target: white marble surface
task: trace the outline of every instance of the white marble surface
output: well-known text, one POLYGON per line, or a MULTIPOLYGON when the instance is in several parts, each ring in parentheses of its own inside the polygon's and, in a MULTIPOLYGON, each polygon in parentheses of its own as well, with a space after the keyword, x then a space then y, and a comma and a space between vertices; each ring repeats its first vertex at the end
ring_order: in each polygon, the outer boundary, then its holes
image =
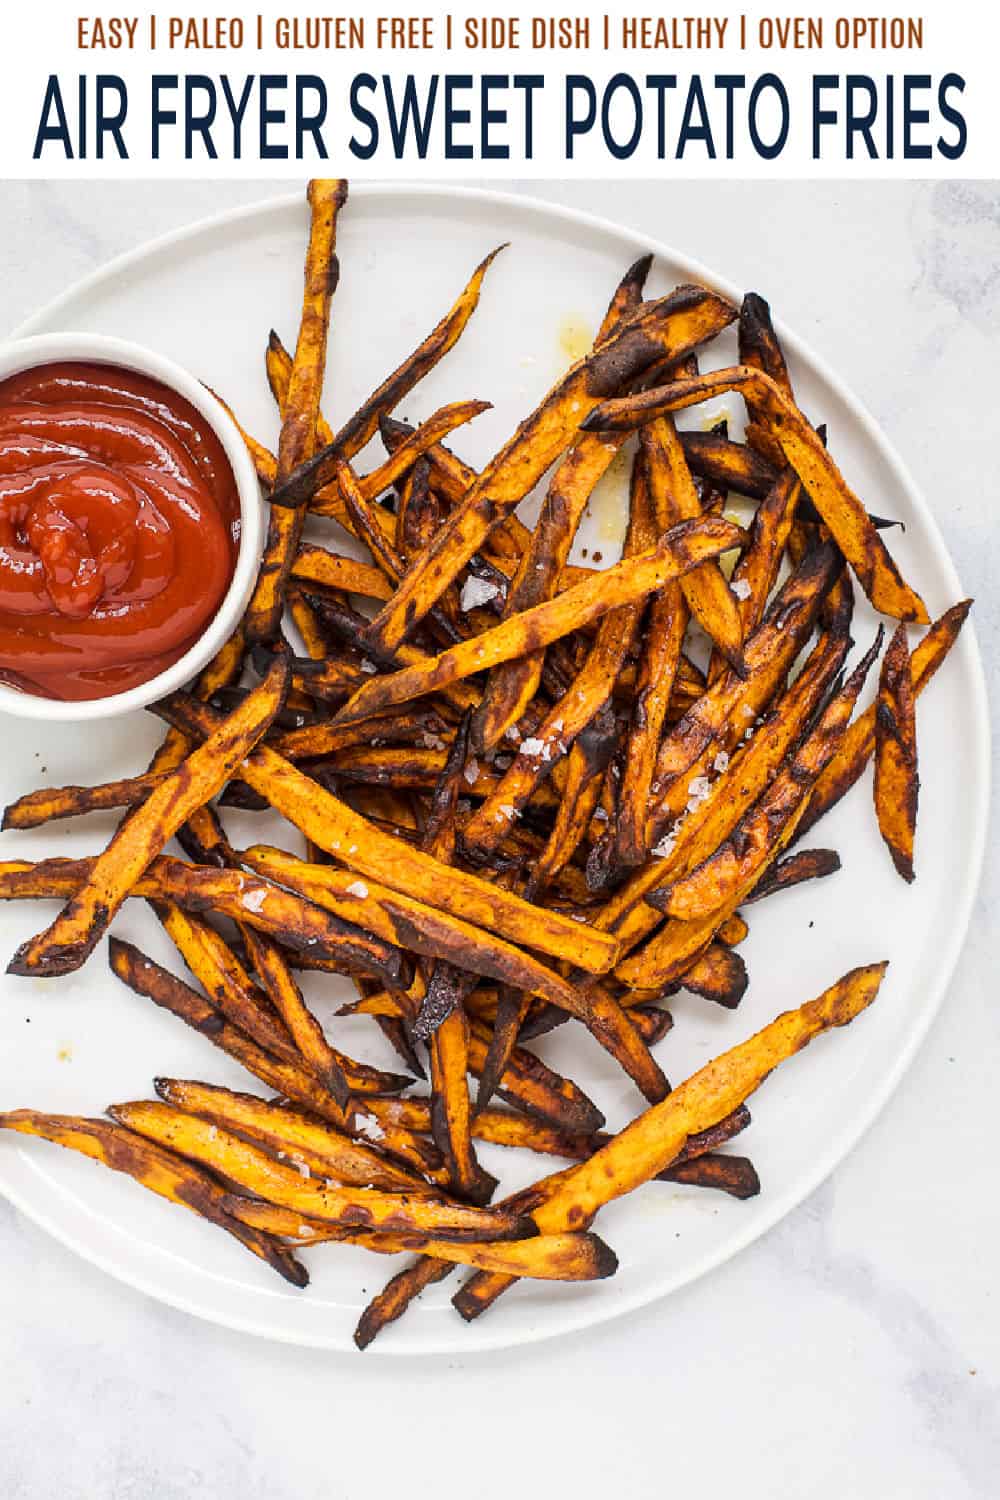
MULTIPOLYGON (((580 1336, 484 1359, 403 1361, 318 1354, 263 1343, 197 1323, 108 1280, 0 1204, 0 1490, 6 1500, 331 1500, 399 1494, 504 1496, 556 1490, 581 1496, 741 1495, 819 1500, 989 1500, 1000 1492, 1000 1303, 996 1289, 1000 1226, 992 1136, 1000 1044, 996 975, 1000 865, 991 855, 969 941, 943 1012, 904 1083, 868 1137, 826 1185, 763 1240, 707 1279, 643 1313, 580 1336), (429 1465, 430 1438, 441 1434, 449 1457, 429 1465)), ((994 185, 544 184, 524 190, 600 212, 683 247, 738 282, 781 288, 781 315, 842 373, 888 430, 932 502, 967 589, 977 596, 977 631, 995 684, 1000 653, 1000 610, 994 591, 997 493, 995 372, 1000 320, 1000 190, 994 185)), ((283 188, 273 184, 2 184, 0 326, 7 327, 108 257, 162 230, 283 188)))

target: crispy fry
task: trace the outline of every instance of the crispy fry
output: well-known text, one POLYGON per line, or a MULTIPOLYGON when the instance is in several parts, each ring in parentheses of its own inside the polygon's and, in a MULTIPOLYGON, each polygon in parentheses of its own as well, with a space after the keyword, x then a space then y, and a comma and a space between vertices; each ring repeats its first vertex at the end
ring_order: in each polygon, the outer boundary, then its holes
POLYGON ((367 1348, 382 1329, 400 1318, 417 1296, 430 1285, 437 1283, 452 1273, 455 1264, 430 1256, 422 1256, 415 1264, 391 1278, 381 1293, 376 1296, 361 1315, 354 1334, 354 1341, 359 1351, 367 1348))
POLYGON ((156 1094, 166 1103, 219 1124, 239 1134, 246 1134, 265 1149, 283 1152, 292 1161, 301 1152, 313 1171, 347 1185, 370 1186, 389 1191, 427 1193, 428 1186, 416 1173, 380 1155, 374 1148, 354 1140, 328 1123, 308 1118, 250 1095, 203 1083, 166 1078, 155 1079, 156 1094))
MULTIPOLYGON (((259 747, 240 770, 244 778, 320 847, 332 853, 351 869, 429 904, 444 902, 456 916, 496 932, 510 940, 602 973, 615 962, 618 946, 615 939, 548 909, 533 906, 509 892, 439 862, 399 840, 385 834, 266 747, 259 747)), ((208 710, 175 699, 177 717, 195 732, 207 732, 215 720, 208 710)))
POLYGON ((504 246, 500 246, 489 254, 478 266, 453 306, 417 348, 373 393, 315 457, 314 461, 288 477, 287 482, 277 486, 271 498, 275 506, 284 507, 303 504, 332 477, 337 464, 349 460, 364 447, 377 430, 380 418, 392 410, 458 341, 478 303, 483 279, 492 261, 504 246), (324 464, 328 466, 330 473, 324 474, 324 464))
MULTIPOLYGON (((743 814, 764 791, 807 726, 846 655, 847 641, 829 637, 820 641, 780 706, 761 725, 754 736, 726 761, 715 782, 708 786, 706 795, 685 811, 683 822, 667 840, 657 845, 661 857, 647 862, 607 904, 598 919, 600 924, 618 935, 626 949, 646 935, 657 922, 646 901, 647 894, 708 857, 731 832, 743 814)), ((704 774, 717 759, 710 744, 690 769, 704 774)), ((681 782, 682 793, 690 797, 691 782, 684 771, 681 782)))
MULTIPOLYGON (((317 179, 309 183, 308 196, 311 213, 311 226, 305 266, 301 320, 282 423, 274 485, 280 488, 297 466, 307 459, 315 443, 326 358, 330 305, 339 277, 339 263, 335 252, 337 217, 348 195, 345 181, 317 179)), ((301 536, 305 513, 302 507, 287 512, 272 506, 267 539, 255 590, 244 620, 248 641, 272 640, 278 633, 288 579, 301 536)))
POLYGON ((0 1127, 45 1139, 78 1152, 132 1178, 141 1185, 169 1201, 181 1205, 229 1233, 255 1255, 273 1267, 286 1281, 300 1288, 308 1284, 308 1273, 287 1248, 276 1242, 265 1232, 243 1224, 225 1209, 226 1191, 206 1172, 181 1157, 116 1124, 104 1120, 48 1114, 26 1109, 0 1113, 0 1127))
POLYGON ((921 598, 906 584, 860 500, 847 484, 817 434, 790 397, 767 374, 746 366, 738 366, 605 403, 593 410, 581 425, 589 431, 619 431, 729 391, 740 391, 767 424, 766 429, 800 479, 875 608, 894 618, 928 624, 928 614, 921 598))
POLYGON ((538 1232, 530 1218, 503 1210, 480 1209, 374 1189, 329 1185, 283 1164, 224 1128, 159 1102, 139 1101, 112 1106, 108 1112, 114 1120, 137 1133, 202 1164, 269 1201, 345 1227, 430 1234, 444 1240, 475 1241, 531 1238, 538 1232))
MULTIPOLYGON (((666 412, 642 430, 641 441, 646 463, 651 500, 659 529, 663 530, 679 521, 697 519, 703 513, 672 416, 666 412)), ((692 613, 741 677, 745 671, 742 654, 743 630, 738 603, 716 561, 712 560, 682 576, 679 586, 692 613)))
POLYGON ((194 810, 205 805, 226 783, 268 728, 281 705, 288 682, 288 664, 277 656, 271 671, 257 690, 227 719, 127 819, 95 864, 88 880, 46 931, 20 947, 8 967, 8 973, 23 975, 51 975, 68 973, 80 967, 95 947, 132 886, 169 839, 194 810))
MULTIPOLYGON (((504 619, 553 597, 587 500, 623 443, 581 436, 569 450, 550 481, 543 504, 506 599, 503 615, 504 619)), ((492 670, 471 727, 474 748, 481 752, 495 745, 511 725, 515 725, 540 685, 544 653, 533 652, 523 658, 500 665, 492 670)), ((651 259, 645 256, 629 268, 615 292, 595 343, 603 343, 637 307, 651 259)))
POLYGON ((607 702, 575 740, 566 763, 567 773, 558 812, 544 850, 531 869, 525 895, 535 901, 563 870, 581 842, 598 805, 604 775, 617 747, 617 725, 612 705, 607 702))
MULTIPOLYGON (((519 1108, 572 1134, 588 1134, 602 1127, 605 1117, 577 1085, 557 1074, 532 1053, 521 1047, 514 1047, 498 1087, 498 1094, 519 1108)), ((480 1077, 487 1056, 491 1032, 479 1022, 473 1020, 469 1028, 468 1051, 469 1071, 480 1077)))
POLYGON ((631 604, 741 541, 741 530, 719 517, 678 524, 647 552, 624 561, 544 603, 515 616, 471 640, 457 644, 429 662, 365 684, 339 713, 338 722, 356 722, 384 712, 387 707, 433 692, 481 670, 538 649, 600 618, 611 609, 631 604))
POLYGON ((732 490, 751 498, 764 499, 778 478, 779 470, 761 454, 746 445, 734 442, 727 437, 714 431, 704 432, 685 432, 680 433, 681 444, 691 472, 723 492, 732 490))
POLYGON ((744 899, 746 903, 758 901, 781 890, 789 889, 808 880, 827 877, 841 869, 841 859, 835 851, 824 849, 809 849, 796 852, 776 861, 769 867, 753 889, 744 899))
MULTIPOLYGON (((848 1024, 876 998, 887 964, 881 963, 851 971, 818 998, 777 1018, 753 1037, 722 1054, 677 1088, 666 1100, 643 1113, 586 1162, 532 1188, 532 1216, 543 1234, 588 1226, 600 1207, 649 1180, 676 1158, 686 1139, 740 1106, 778 1064, 806 1046, 817 1035, 832 1027, 848 1024)), ((471 1318, 486 1310, 511 1283, 511 1278, 477 1275, 464 1285, 454 1302, 463 1317, 471 1318)))
MULTIPOLYGON (((475 400, 453 402, 437 410, 399 445, 382 464, 358 480, 359 491, 366 501, 371 502, 402 479, 427 449, 438 443, 446 436, 490 408, 490 402, 475 400)), ((327 474, 310 505, 311 513, 347 523, 349 514, 342 495, 337 494, 337 473, 348 460, 323 456, 330 450, 323 450, 313 461, 318 471, 327 474)), ((272 496, 272 504, 288 504, 287 492, 272 496)), ((305 476, 312 466, 307 464, 299 471, 305 488, 305 476)), ((387 526, 384 532, 386 539, 391 539, 392 529, 387 526)))
POLYGON ((915 716, 915 695, 905 626, 900 625, 894 634, 883 661, 875 710, 875 757, 874 800, 880 831, 899 874, 907 883, 914 880, 913 850, 919 788, 915 716))
POLYGON ((456 1194, 469 1201, 481 1204, 489 1201, 498 1181, 482 1168, 476 1158, 470 1129, 472 1114, 466 1078, 469 1066, 469 1033, 467 1019, 460 1001, 431 1036, 430 1047, 433 1099, 431 1113, 432 1135, 448 1165, 456 1194))
POLYGON ((709 945, 696 961, 685 971, 680 981, 681 986, 703 998, 710 999, 728 1009, 736 1008, 746 991, 749 981, 745 963, 739 955, 723 944, 717 942, 709 945))
POLYGON ((343 917, 367 925, 380 936, 429 958, 438 958, 538 994, 575 1013, 583 1011, 572 987, 531 955, 457 917, 370 880, 360 881, 350 873, 325 865, 309 865, 275 849, 257 846, 241 856, 250 868, 296 890, 311 901, 343 917))
POLYGON ((881 646, 881 630, 878 639, 822 714, 816 726, 754 806, 744 817, 728 839, 705 861, 669 887, 650 894, 647 898, 670 916, 691 922, 732 904, 733 893, 739 891, 740 899, 751 891, 763 871, 789 839, 803 810, 809 789, 838 747, 871 664, 881 646))
POLYGON ((680 288, 671 296, 640 307, 612 338, 572 367, 481 473, 432 546, 408 573, 404 583, 372 624, 370 639, 385 650, 396 646, 432 606, 482 544, 496 523, 511 512, 575 436, 583 417, 607 395, 657 361, 678 358, 713 335, 733 320, 734 310, 723 299, 701 288, 680 288))
MULTIPOLYGON (((875 746, 875 708, 874 704, 850 726, 839 751, 816 782, 805 813, 798 826, 797 837, 802 838, 826 812, 830 810, 860 777, 872 756, 875 746)), ((972 599, 967 599, 947 610, 930 628, 911 654, 911 669, 914 695, 919 695, 935 673, 955 642, 972 606, 972 599)))
POLYGON ((292 567, 292 576, 297 579, 381 600, 391 598, 392 586, 380 569, 351 558, 339 556, 315 545, 302 545, 292 567))
POLYGON ((343 1229, 261 1201, 230 1196, 225 1200, 228 1211, 242 1223, 302 1244, 327 1242, 352 1243, 378 1254, 390 1255, 420 1250, 453 1263, 489 1269, 516 1269, 517 1274, 538 1279, 577 1281, 598 1279, 614 1274, 617 1262, 609 1248, 594 1234, 568 1234, 491 1244, 451 1243, 411 1234, 378 1233, 343 1229))
MULTIPOLYGON (((129 988, 171 1012, 207 1038, 268 1085, 343 1128, 345 1115, 329 1092, 303 1065, 283 1060, 266 1051, 225 1018, 221 1010, 128 943, 112 938, 109 945, 109 961, 112 971, 129 988)), ((365 1104, 370 1093, 398 1090, 413 1081, 402 1076, 380 1072, 337 1052, 337 1059, 354 1095, 364 1096, 365 1104)), ((406 1154, 394 1144, 388 1148, 398 1155, 406 1154)), ((426 1159, 421 1155, 415 1164, 422 1167, 426 1159)))
POLYGON ((278 945, 249 924, 242 924, 241 931, 256 974, 310 1071, 327 1086, 342 1108, 347 1104, 350 1087, 335 1051, 327 1041, 321 1026, 306 1004, 301 991, 278 945))
POLYGON ((148 773, 95 787, 73 786, 40 789, 18 799, 4 810, 2 828, 6 830, 35 828, 49 822, 76 816, 87 812, 135 806, 142 803, 173 772, 163 771, 148 773))

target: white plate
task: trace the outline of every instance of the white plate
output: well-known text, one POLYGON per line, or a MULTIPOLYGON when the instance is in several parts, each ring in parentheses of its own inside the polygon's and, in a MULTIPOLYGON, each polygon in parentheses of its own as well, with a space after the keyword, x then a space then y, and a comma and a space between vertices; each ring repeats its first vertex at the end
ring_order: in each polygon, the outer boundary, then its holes
MULTIPOLYGON (((782 1010, 814 995, 853 964, 889 957, 889 976, 874 1010, 778 1070, 753 1101, 754 1125, 739 1143, 759 1168, 764 1191, 746 1204, 706 1191, 653 1184, 601 1213, 599 1229, 621 1256, 616 1278, 586 1287, 521 1284, 481 1321, 466 1327, 449 1306, 452 1281, 433 1290, 373 1348, 386 1353, 467 1352, 535 1340, 613 1318, 692 1280, 762 1234, 821 1181, 870 1124, 913 1056, 947 987, 966 929, 982 859, 988 797, 988 735, 982 668, 968 625, 952 657, 919 704, 922 796, 915 886, 899 882, 876 832, 866 780, 809 840, 841 851, 842 874, 751 908, 748 995, 735 1015, 684 995, 672 1002, 676 1026, 659 1053, 675 1081, 782 1010)), ((567 361, 561 345, 579 323, 593 332, 620 272, 642 250, 656 251, 652 291, 694 278, 739 293, 670 249, 582 215, 495 193, 355 187, 339 233, 342 277, 335 301, 327 412, 335 422, 349 412, 447 308, 472 265, 497 242, 512 241, 487 278, 480 308, 459 346, 400 410, 417 419, 444 401, 472 395, 491 399, 496 407, 455 439, 472 462, 485 460, 567 361)), ((0 1191, 59 1239, 125 1281, 175 1306, 239 1329, 302 1344, 347 1349, 358 1312, 396 1264, 337 1246, 306 1252, 313 1280, 307 1293, 293 1292, 224 1237, 119 1177, 47 1144, 0 1139, 0 1191)), ((272 440, 276 426, 262 367, 268 325, 293 339, 307 219, 297 197, 239 211, 157 241, 79 284, 17 331, 87 329, 134 339, 176 358, 228 396, 251 429, 272 440)), ((0 1102, 98 1114, 111 1101, 148 1095, 154 1074, 195 1077, 248 1088, 247 1076, 177 1021, 134 996, 109 975, 103 948, 80 974, 57 981, 0 978, 0 1102)), ((874 511, 905 520, 906 533, 892 532, 893 551, 935 616, 963 593, 927 507, 888 444, 840 381, 791 335, 783 335, 803 408, 829 425, 831 445, 849 478, 874 511)), ((97 781, 135 771, 157 743, 158 725, 141 714, 123 723, 52 734, 28 722, 4 722, 0 801, 40 784, 97 781)), ((540 1046, 576 1077, 618 1125, 638 1109, 637 1095, 578 1028, 567 1028, 540 1046)), ((105 842, 114 820, 98 816, 0 840, 5 858, 90 852, 105 842)), ((0 906, 0 954, 50 919, 47 903, 0 906)), ((165 962, 174 961, 148 912, 129 905, 115 926, 165 962)), ((346 1049, 391 1064, 369 1022, 334 1021, 331 1032, 346 1049)), ((614 492, 596 507, 584 540, 611 553, 620 507, 614 492)), ((324 1019, 340 1004, 345 987, 334 979, 310 992, 324 1019)), ((781 305, 771 266, 759 266, 758 289, 781 305)), ((859 607, 855 637, 867 646, 875 620, 859 607)), ((730 337, 712 355, 727 364, 736 348, 730 337)), ((531 1176, 552 1165, 532 1157, 531 1176)))

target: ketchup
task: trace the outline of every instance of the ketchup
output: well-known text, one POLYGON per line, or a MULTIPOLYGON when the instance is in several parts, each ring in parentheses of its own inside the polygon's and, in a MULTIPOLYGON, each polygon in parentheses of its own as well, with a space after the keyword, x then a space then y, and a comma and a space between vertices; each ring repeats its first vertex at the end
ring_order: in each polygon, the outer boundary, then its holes
POLYGON ((0 680, 41 696, 76 701, 101 698, 141 685, 175 662, 192 646, 219 608, 234 573, 240 538, 240 508, 234 477, 221 443, 204 417, 176 392, 152 378, 108 364, 69 362, 34 367, 0 382, 0 680))

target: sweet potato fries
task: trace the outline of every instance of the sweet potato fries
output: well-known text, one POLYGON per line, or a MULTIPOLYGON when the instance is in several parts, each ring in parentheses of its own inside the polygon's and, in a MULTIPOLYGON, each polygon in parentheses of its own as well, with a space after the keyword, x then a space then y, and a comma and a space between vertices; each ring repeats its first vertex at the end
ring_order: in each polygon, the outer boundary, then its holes
POLYGON ((346 183, 314 181, 301 320, 292 355, 273 331, 263 353, 279 419, 276 452, 244 433, 271 510, 259 581, 241 627, 195 685, 154 706, 167 734, 151 764, 103 785, 32 789, 5 810, 4 829, 29 830, 94 811, 123 810, 116 833, 89 857, 0 862, 0 900, 58 900, 62 911, 10 960, 10 974, 49 977, 84 966, 124 904, 148 903, 186 973, 183 978, 115 935, 109 965, 124 987, 201 1034, 271 1097, 196 1079, 156 1078, 153 1098, 112 1103, 104 1120, 8 1108, 0 1129, 44 1138, 97 1160, 220 1227, 296 1287, 308 1281, 301 1251, 347 1243, 383 1255, 416 1254, 362 1313, 355 1340, 364 1348, 426 1288, 467 1267, 454 1307, 472 1320, 521 1277, 578 1282, 613 1276, 619 1263, 591 1225, 607 1202, 659 1180, 747 1199, 760 1189, 754 1164, 721 1148, 750 1124, 745 1101, 773 1069, 823 1031, 849 1023, 876 998, 886 963, 860 967, 673 1086, 654 1053, 674 1024, 661 1002, 683 989, 703 1003, 736 1010, 749 986, 741 908, 841 868, 836 850, 791 848, 874 762, 877 820, 899 874, 912 881, 917 798, 916 700, 958 637, 970 603, 956 604, 911 645, 900 622, 881 665, 876 703, 854 713, 883 636, 869 628, 852 663, 853 577, 880 613, 922 627, 929 615, 818 431, 800 410, 767 302, 751 293, 740 308, 700 285, 645 299, 649 256, 624 271, 586 355, 568 368, 478 471, 446 446, 488 403, 455 399, 410 428, 393 413, 463 335, 484 293, 495 252, 485 253, 449 312, 353 414, 321 410, 328 338, 336 338, 337 221, 348 208, 346 183), (601 1105, 532 1040, 579 1022, 636 1089, 632 1123, 608 1134, 601 1105), (348 1056, 311 1011, 301 973, 353 987, 340 1010, 379 1028, 407 1068, 393 1073, 348 1056), (626 463, 622 559, 570 556, 594 488, 626 463), (685 430, 680 414, 722 393, 746 403, 747 432, 685 430), (498 1196, 503 1150, 561 1158, 562 1167, 521 1191, 498 1196), (233 810, 278 813, 287 830, 232 843, 233 810), (711 340, 738 321, 739 364, 711 369, 711 340), (544 480, 537 523, 529 530, 516 508, 544 480), (741 498, 741 525, 722 512, 728 491, 741 498))

